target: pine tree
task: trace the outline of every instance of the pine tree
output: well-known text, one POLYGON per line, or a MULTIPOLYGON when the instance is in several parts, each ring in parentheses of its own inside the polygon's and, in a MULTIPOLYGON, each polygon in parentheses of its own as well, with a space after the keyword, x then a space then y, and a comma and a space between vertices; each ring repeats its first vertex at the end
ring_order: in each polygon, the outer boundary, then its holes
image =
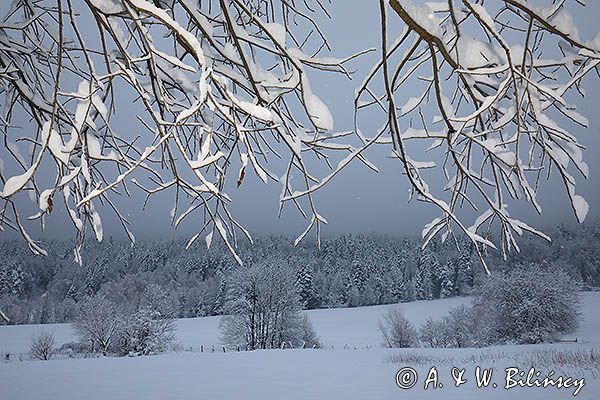
POLYGON ((0 266, 0 297, 4 295, 9 293, 9 289, 8 278, 7 270, 5 266, 0 266))
POLYGON ((76 300, 77 294, 77 290, 74 280, 70 285, 68 290, 65 296, 65 298, 74 300, 75 302, 76 300))
POLYGON ((433 299, 433 292, 432 271, 438 268, 439 264, 434 254, 429 248, 426 248, 421 251, 421 255, 419 259, 418 268, 416 278, 415 294, 417 300, 428 300, 433 299))
POLYGON ((474 272, 472 258, 472 250, 467 246, 461 246, 460 254, 456 268, 456 278, 454 288, 456 295, 463 295, 470 294, 474 284, 474 272))
POLYGON ((453 279, 454 275, 454 266, 452 260, 448 259, 441 269, 439 278, 440 282, 440 298, 446 298, 454 295, 454 283, 453 279))
POLYGON ((357 260, 353 260, 351 267, 351 283, 360 293, 364 288, 367 277, 367 274, 364 268, 362 263, 357 260))
POLYGON ((0 295, 8 294, 18 296, 23 292, 25 280, 25 275, 22 270, 21 265, 10 259, 6 264, 0 267, 0 295))
POLYGON ((405 284, 406 286, 405 277, 401 265, 398 263, 394 263, 391 267, 389 272, 390 282, 391 286, 390 291, 392 298, 392 302, 400 302, 407 301, 405 294, 405 284))
POLYGON ((219 284, 215 300, 215 307, 214 309, 216 313, 221 314, 225 305, 228 287, 226 278, 223 273, 218 273, 219 284))
POLYGON ((314 301, 313 282, 312 269, 308 265, 304 264, 298 271, 296 277, 296 289, 302 303, 303 307, 309 309, 314 308, 314 301))
POLYGON ((16 265, 11 272, 11 293, 16 296, 20 295, 23 291, 24 281, 24 274, 20 265, 16 265))

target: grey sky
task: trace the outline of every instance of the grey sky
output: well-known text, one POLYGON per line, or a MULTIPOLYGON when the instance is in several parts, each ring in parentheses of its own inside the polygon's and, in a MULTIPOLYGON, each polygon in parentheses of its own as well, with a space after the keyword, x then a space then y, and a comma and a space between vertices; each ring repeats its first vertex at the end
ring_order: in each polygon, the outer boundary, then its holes
MULTIPOLYGON (((357 232, 377 232, 389 234, 418 233, 426 223, 438 214, 434 207, 416 202, 408 203, 408 185, 400 170, 400 163, 384 158, 390 149, 371 152, 370 157, 381 169, 378 175, 358 163, 349 167, 315 197, 321 213, 330 222, 324 233, 357 232)), ((229 190, 228 194, 234 199, 232 209, 240 221, 253 233, 300 233, 307 223, 289 206, 282 219, 276 218, 280 187, 278 183, 262 184, 252 173, 248 175, 241 188, 229 190)), ((378 47, 380 34, 378 2, 374 0, 334 0, 329 9, 334 20, 323 20, 323 27, 337 56, 347 55, 368 47, 378 47)), ((357 70, 352 81, 333 74, 313 74, 312 89, 329 107, 334 116, 336 130, 351 130, 353 126, 353 106, 354 90, 379 55, 379 51, 366 55, 351 65, 357 70)), ((598 112, 600 80, 597 76, 587 80, 587 97, 579 103, 579 111, 590 119, 590 129, 578 131, 581 142, 589 148, 585 156, 591 171, 589 180, 579 179, 578 192, 584 196, 590 205, 589 219, 598 218, 600 201, 600 159, 597 155, 600 148, 600 116, 598 112)), ((142 195, 119 202, 132 223, 131 229, 138 238, 193 234, 198 228, 189 222, 175 233, 168 224, 172 200, 172 196, 155 199, 144 212, 140 210, 142 195)), ((513 207, 514 215, 527 218, 532 225, 546 227, 559 223, 574 223, 575 219, 563 189, 551 181, 544 184, 540 197, 544 215, 538 217, 529 206, 513 207)), ((591 0, 585 8, 575 6, 580 12, 574 13, 583 39, 591 39, 598 28, 597 18, 600 14, 600 2, 591 0)), ((55 237, 73 233, 73 228, 64 222, 65 213, 58 210, 48 220, 46 236, 55 237)), ((120 229, 106 211, 104 215, 106 236, 122 236, 120 229)), ((400 24, 400 20, 390 14, 390 23, 400 24)), ((367 121, 362 124, 363 128, 377 129, 367 121)), ((282 170, 275 167, 273 171, 281 175, 282 170)), ((127 117, 127 109, 118 112, 127 117)))

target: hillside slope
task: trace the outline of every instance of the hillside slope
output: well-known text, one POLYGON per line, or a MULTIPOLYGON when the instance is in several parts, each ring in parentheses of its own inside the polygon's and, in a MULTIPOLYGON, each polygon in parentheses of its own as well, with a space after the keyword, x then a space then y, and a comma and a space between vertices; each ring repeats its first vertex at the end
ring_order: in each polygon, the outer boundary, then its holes
MULTIPOLYGON (((600 306, 600 293, 583 294, 584 323, 573 335, 579 342, 526 346, 501 346, 485 349, 421 349, 393 350, 374 347, 367 349, 362 346, 379 344, 376 322, 387 306, 309 311, 309 315, 327 348, 322 350, 279 350, 244 352, 198 352, 199 345, 210 346, 218 341, 218 318, 178 320, 179 338, 185 346, 194 347, 194 352, 169 353, 157 356, 122 358, 66 359, 43 362, 32 361, 0 363, 0 399, 20 400, 25 399, 97 400, 116 399, 173 400, 177 399, 242 400, 284 399, 289 400, 324 399, 331 400, 396 399, 400 398, 457 400, 479 398, 490 400, 510 399, 545 400, 573 398, 573 388, 523 388, 503 389, 502 371, 509 366, 518 366, 524 369, 532 365, 546 373, 552 368, 562 375, 587 379, 577 399, 595 399, 600 389, 597 364, 589 366, 569 354, 586 355, 599 344, 600 320, 597 311, 600 306), (406 366, 415 367, 420 377, 419 384, 409 390, 402 390, 395 385, 395 372, 406 366), (499 388, 477 388, 472 374, 478 364, 483 368, 495 368, 494 382, 499 388), (444 388, 423 390, 423 380, 428 369, 435 365, 444 388), (465 367, 470 381, 458 388, 453 387, 450 373, 453 366, 465 367), (394 356, 400 358, 395 362, 389 361, 394 356)), ((69 325, 0 327, 0 347, 22 352, 27 348, 31 334, 42 328, 54 330, 59 342, 73 340, 69 325)), ((417 326, 428 317, 439 317, 450 308, 469 299, 452 299, 404 304, 405 313, 417 326)))

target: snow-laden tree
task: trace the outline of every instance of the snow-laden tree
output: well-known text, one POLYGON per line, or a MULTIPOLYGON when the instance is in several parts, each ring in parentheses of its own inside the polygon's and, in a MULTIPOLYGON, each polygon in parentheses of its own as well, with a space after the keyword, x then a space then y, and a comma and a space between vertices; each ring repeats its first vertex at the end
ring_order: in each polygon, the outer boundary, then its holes
POLYGON ((477 337, 476 333, 478 320, 474 318, 472 308, 466 305, 462 305, 450 309, 447 315, 441 318, 445 328, 444 331, 450 347, 462 348, 467 347, 473 347, 477 342, 477 337))
POLYGON ((74 330, 81 342, 91 345, 92 352, 99 351, 106 356, 110 350, 122 336, 127 326, 127 321, 121 310, 107 299, 100 296, 90 297, 80 303, 77 316, 72 325, 74 330))
POLYGON ((419 336, 423 344, 428 347, 439 348, 451 347, 456 348, 472 347, 478 345, 479 327, 478 325, 479 319, 473 317, 473 308, 466 305, 461 305, 450 309, 447 315, 438 320, 428 319, 420 329, 419 336))
POLYGON ((416 300, 429 300, 433 299, 433 291, 434 287, 433 280, 433 271, 437 271, 439 268, 439 262, 433 252, 428 248, 424 248, 421 253, 416 272, 414 276, 415 280, 415 290, 416 300))
POLYGON ((578 327, 581 317, 581 302, 578 283, 564 271, 546 263, 539 265, 522 266, 513 270, 491 276, 477 291, 474 298, 474 320, 478 321, 480 341, 484 344, 527 343, 537 343, 554 340, 564 333, 571 333, 578 327))
POLYGON ((315 308, 315 295, 313 285, 313 272, 310 266, 303 263, 296 273, 296 291, 300 298, 301 304, 308 309, 315 308))
POLYGON ((9 259, 0 266, 0 297, 3 295, 12 295, 16 296, 22 294, 25 278, 25 277, 20 264, 15 261, 16 260, 9 259))
POLYGON ((301 342, 301 348, 321 348, 322 345, 312 323, 310 319, 306 314, 302 314, 301 319, 299 331, 300 331, 299 338, 301 342))
POLYGON ((174 320, 171 315, 164 316, 159 309, 153 308, 151 304, 146 304, 128 318, 127 326, 124 330, 118 344, 118 351, 123 354, 134 355, 146 355, 160 353, 166 351, 169 345, 174 342, 176 328, 174 320))
POLYGON ((444 330, 444 325, 442 321, 437 321, 429 317, 421 327, 419 331, 419 338, 421 342, 424 346, 429 347, 436 348, 443 347, 447 347, 447 338, 446 334, 444 330))
POLYGON ((409 320, 405 317, 401 308, 396 306, 395 308, 390 308, 382 315, 382 320, 378 321, 378 327, 383 339, 383 346, 391 348, 402 348, 417 347, 419 342, 417 331, 409 320))
MULTIPOLYGON (((32 1, 14 0, 0 27, 0 52, 1 128, 4 134, 3 205, 2 224, 21 233, 33 252, 44 254, 45 250, 30 236, 23 215, 23 191, 38 203, 39 212, 28 219, 43 219, 56 207, 65 207, 80 239, 74 253, 78 262, 86 233, 91 230, 99 241, 104 237, 99 205, 115 213, 132 242, 134 238, 114 199, 117 195, 130 195, 133 186, 147 194, 147 198, 168 191, 175 199, 170 221, 175 227, 193 214, 201 216, 200 231, 189 240, 191 245, 204 231, 207 246, 216 234, 233 250, 235 234, 238 230, 249 236, 228 210, 230 199, 224 188, 229 179, 241 185, 250 167, 262 181, 282 182, 282 203, 295 193, 290 178, 295 172, 304 177, 298 182, 307 191, 319 181, 310 174, 310 162, 331 149, 353 154, 353 145, 333 143, 350 133, 333 133, 333 118, 327 107, 313 91, 308 76, 309 69, 350 75, 343 65, 355 56, 339 59, 320 56, 329 46, 319 26, 313 21, 314 7, 323 8, 319 0, 304 4, 286 1, 202 0, 66 0, 32 1), (120 106, 137 115, 138 127, 132 132, 122 132, 114 114, 120 106), (267 162, 273 157, 286 157, 286 172, 270 171, 267 162), (55 173, 49 177, 41 172, 51 166, 55 173)), ((296 200, 292 200, 317 232, 324 221, 314 206, 311 193, 306 193, 308 212, 296 200)))
POLYGON ((573 106, 585 77, 597 71, 600 60, 600 37, 581 38, 570 14, 581 1, 455 0, 425 2, 418 0, 379 0, 381 21, 365 21, 365 28, 381 30, 380 59, 356 90, 356 126, 354 132, 335 132, 332 115, 309 80, 310 73, 349 73, 345 66, 355 55, 335 59, 324 53, 330 47, 313 15, 327 12, 322 0, 291 1, 287 0, 13 0, 0 25, 0 128, 2 132, 2 226, 19 232, 33 252, 44 254, 44 247, 32 238, 29 219, 41 221, 56 207, 64 208, 78 235, 74 258, 81 263, 81 248, 89 231, 102 241, 102 212, 114 212, 132 241, 133 236, 115 198, 140 190, 149 198, 161 194, 174 198, 170 222, 175 226, 194 215, 201 221, 190 244, 203 235, 208 246, 217 234, 234 253, 236 231, 249 235, 230 212, 226 182, 241 185, 250 169, 264 182, 277 181, 281 184, 280 208, 292 202, 309 223, 299 240, 327 221, 317 211, 312 195, 355 159, 377 170, 365 157, 365 150, 374 145, 388 146, 399 161, 416 197, 438 207, 442 214, 423 229, 425 244, 438 234, 449 237, 458 229, 479 247, 492 245, 483 227, 499 223, 503 252, 518 247, 513 233, 542 233, 511 217, 507 205, 519 198, 541 211, 537 196, 540 178, 554 170, 563 183, 578 221, 584 221, 589 206, 575 188, 575 173, 589 174, 576 133, 577 125, 586 126, 588 121, 573 106), (125 106, 138 126, 123 133, 114 111, 125 106), (370 122, 381 111, 382 127, 374 133, 360 130, 365 109, 370 122), (448 176, 447 187, 428 186, 429 173, 448 176), (323 177, 312 174, 314 162, 326 162, 332 170, 323 177), (24 191, 37 205, 40 211, 28 217, 24 191), (461 206, 473 207, 478 217, 468 224, 469 214, 456 215, 461 206), (287 161, 282 171, 270 170, 274 156, 287 161), (423 161, 422 142, 436 154, 423 161), (400 31, 395 41, 387 31, 400 31), (418 92, 409 89, 421 85, 418 92))
POLYGON ((440 287, 440 291, 439 298, 445 298, 453 296, 455 292, 454 271, 454 265, 450 259, 448 259, 445 264, 441 267, 440 272, 438 279, 440 287))
POLYGON ((242 268, 235 271, 230 280, 224 312, 228 314, 221 319, 222 343, 231 348, 263 349, 278 348, 282 346, 300 347, 311 337, 315 336, 309 323, 303 321, 301 311, 302 307, 300 298, 295 289, 295 278, 286 268, 281 259, 269 259, 249 268, 242 268))

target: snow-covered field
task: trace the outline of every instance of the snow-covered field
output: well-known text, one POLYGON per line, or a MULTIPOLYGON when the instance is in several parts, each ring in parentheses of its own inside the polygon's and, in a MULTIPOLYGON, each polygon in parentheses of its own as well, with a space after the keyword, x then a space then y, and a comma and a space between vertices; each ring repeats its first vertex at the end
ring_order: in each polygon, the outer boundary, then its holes
MULTIPOLYGON (((126 358, 60 359, 47 362, 31 361, 20 362, 15 355, 10 363, 0 363, 0 400, 36 399, 230 399, 234 400, 253 399, 388 399, 411 398, 488 399, 571 399, 575 388, 520 388, 504 389, 504 368, 514 366, 528 369, 533 366, 542 372, 541 379, 552 369, 566 377, 585 378, 585 385, 576 398, 597 399, 600 392, 600 372, 594 364, 583 364, 575 358, 600 347, 600 293, 583 294, 584 320, 579 330, 570 336, 578 339, 577 343, 564 343, 539 346, 502 346, 485 349, 413 349, 401 351, 379 348, 380 340, 376 325, 387 306, 307 311, 325 347, 321 350, 279 350, 223 353, 218 347, 219 317, 178 320, 178 339, 187 351, 146 357, 126 358), (411 389, 400 389, 395 382, 396 373, 401 367, 415 367, 419 375, 418 383, 411 389), (476 365, 486 368, 496 367, 491 383, 497 383, 498 387, 476 388, 474 373, 476 365), (432 366, 436 366, 444 388, 423 390, 423 384, 427 373, 432 366), (466 369, 467 382, 458 388, 454 387, 451 370, 454 366, 466 369), (205 352, 199 351, 201 344, 205 352)), ((38 326, 0 326, 0 353, 26 354, 32 334, 42 330, 53 331, 58 345, 75 339, 68 324, 38 326)), ((429 316, 436 318, 446 313, 448 309, 469 300, 456 298, 446 300, 415 302, 402 305, 406 316, 418 327, 429 316)))

